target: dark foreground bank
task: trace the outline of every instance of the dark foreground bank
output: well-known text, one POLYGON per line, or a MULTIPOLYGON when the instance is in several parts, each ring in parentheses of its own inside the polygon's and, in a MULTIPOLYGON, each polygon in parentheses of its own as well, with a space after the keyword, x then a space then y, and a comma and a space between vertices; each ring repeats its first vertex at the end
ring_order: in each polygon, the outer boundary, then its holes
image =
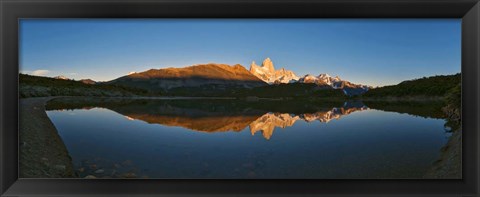
POLYGON ((75 176, 72 161, 64 144, 55 127, 45 112, 45 105, 48 100, 52 99, 52 97, 44 97, 40 98, 34 98, 20 99, 19 112, 19 148, 20 156, 19 161, 20 165, 19 176, 21 178, 74 178, 75 176))
POLYGON ((462 179, 462 131, 458 130, 454 131, 447 144, 442 148, 440 158, 433 164, 431 169, 427 172, 424 178, 431 179, 462 179))

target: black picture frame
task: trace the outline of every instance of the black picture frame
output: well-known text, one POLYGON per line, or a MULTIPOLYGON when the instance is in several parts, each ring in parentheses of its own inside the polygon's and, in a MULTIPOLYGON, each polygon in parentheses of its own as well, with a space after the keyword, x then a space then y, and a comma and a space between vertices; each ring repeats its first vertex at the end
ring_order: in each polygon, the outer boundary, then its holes
POLYGON ((0 195, 5 196, 88 196, 181 195, 276 195, 370 196, 480 196, 479 185, 480 181, 479 170, 479 125, 480 99, 479 95, 480 57, 480 4, 478 0, 302 0, 298 1, 292 0, 285 1, 275 0, 203 0, 199 1, 189 0, 110 0, 37 0, 0 0, 0 52, 0 156, 0 195), (18 179, 18 64, 18 21, 22 18, 462 18, 462 79, 463 179, 457 180, 271 180, 120 180, 44 179, 18 179))

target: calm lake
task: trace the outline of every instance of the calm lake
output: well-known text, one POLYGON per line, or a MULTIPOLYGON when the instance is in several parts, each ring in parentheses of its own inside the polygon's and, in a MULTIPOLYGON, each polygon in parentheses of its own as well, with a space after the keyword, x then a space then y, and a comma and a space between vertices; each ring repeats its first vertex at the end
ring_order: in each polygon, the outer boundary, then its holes
POLYGON ((47 105, 47 113, 59 132, 72 158, 77 173, 81 178, 90 175, 105 178, 234 178, 302 178, 335 179, 422 178, 425 173, 440 156, 440 150, 447 142, 449 135, 444 126, 446 122, 441 112, 441 103, 400 103, 345 101, 312 101, 296 100, 284 101, 272 100, 248 101, 244 100, 186 99, 137 99, 61 98, 50 101, 47 105))

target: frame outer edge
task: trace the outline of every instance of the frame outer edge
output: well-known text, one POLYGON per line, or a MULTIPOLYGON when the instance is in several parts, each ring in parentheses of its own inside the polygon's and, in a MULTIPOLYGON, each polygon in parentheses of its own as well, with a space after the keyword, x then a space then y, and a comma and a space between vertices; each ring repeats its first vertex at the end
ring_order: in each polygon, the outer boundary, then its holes
MULTIPOLYGON (((480 68, 480 35, 478 33, 476 37, 477 41, 476 47, 477 49, 477 60, 476 58, 477 63, 476 64, 477 68, 480 68)), ((480 2, 477 2, 476 6, 475 4, 477 14, 476 19, 477 17, 477 32, 480 33, 480 2)), ((478 165, 480 162, 480 143, 479 144, 480 140, 480 130, 477 130, 477 164, 478 165)), ((479 195, 480 193, 480 176, 478 176, 478 173, 480 172, 477 171, 477 189, 476 194, 479 195)), ((479 84, 478 77, 480 77, 480 69, 479 69, 477 73, 477 84, 479 84)), ((477 99, 479 99, 480 97, 480 91, 478 88, 477 90, 477 99)), ((477 113, 480 113, 480 105, 478 106, 477 107, 477 113)), ((477 166, 477 168, 477 169, 480 168, 480 166, 477 166)))
MULTIPOLYGON (((3 53, 4 49, 3 40, 3 22, 4 18, 3 5, 4 1, 0 0, 0 72, 1 76, 0 85, 0 109, 4 109, 3 108, 3 101, 4 91, 3 84, 4 86, 3 79, 4 79, 3 74, 4 74, 3 70, 4 64, 3 53)), ((3 122, 3 117, 4 111, 0 110, 0 168, 1 172, 3 172, 7 169, 4 169, 4 164, 5 159, 2 153, 4 152, 4 145, 3 141, 4 139, 3 135, 5 131, 3 127, 4 123, 3 122)), ((3 175, 0 175, 0 196, 1 194, 2 196, 6 189, 3 175)))
MULTIPOLYGON (((18 160, 18 151, 17 153, 18 141, 15 137, 18 133, 18 129, 17 120, 18 110, 12 113, 12 109, 18 109, 18 104, 16 101, 14 105, 10 104, 13 98, 14 99, 18 100, 18 91, 16 88, 18 81, 18 74, 11 75, 13 70, 18 71, 18 61, 15 57, 15 50, 8 49, 8 46, 13 46, 12 43, 17 43, 17 34, 12 38, 12 28, 8 28, 9 21, 12 17, 16 17, 15 12, 7 7, 13 3, 9 3, 8 0, 0 0, 0 152, 0 196, 7 195, 8 190, 17 182, 18 177, 16 172, 18 168, 17 161, 12 166, 12 160, 18 160), (15 93, 11 94, 13 89, 16 89, 15 93), (12 85, 12 80, 14 80, 15 85, 12 85), (15 157, 12 153, 15 152, 15 157), (11 141, 13 137, 15 140, 11 141), (16 132, 12 132, 13 129, 16 132)), ((15 44, 15 48, 18 49, 18 48, 15 44)))
POLYGON ((478 2, 464 15, 462 22, 462 31, 468 28, 468 31, 462 32, 462 117, 462 126, 468 121, 471 124, 475 124, 473 128, 465 128, 461 130, 465 134, 462 138, 462 155, 463 161, 462 169, 464 181, 466 177, 470 181, 474 181, 473 186, 472 184, 474 194, 467 194, 474 196, 480 195, 480 177, 478 174, 480 171, 480 142, 480 114, 480 37, 480 2, 478 2), (472 174, 465 174, 466 169, 465 161, 468 160, 475 165, 472 170, 476 170, 477 176, 474 178, 468 178, 472 174), (465 142, 473 140, 476 141, 476 150, 467 150, 470 151, 477 151, 473 153, 466 153, 465 142), (466 114, 471 114, 472 110, 475 117, 465 117, 466 114), (474 131, 466 132, 466 129, 474 129, 474 131), (470 158, 467 156, 474 156, 477 158, 470 158), (469 41, 464 41, 468 37, 469 41), (471 92, 464 91, 468 89, 471 92), (463 50, 468 49, 467 52, 463 50))
POLYGON ((476 34, 473 39, 475 51, 478 54, 473 54, 474 61, 474 66, 476 70, 475 83, 477 88, 476 91, 476 98, 477 102, 476 111, 477 118, 476 122, 476 133, 477 135, 475 140, 477 141, 476 158, 476 164, 477 172, 476 183, 475 187, 476 187, 475 195, 480 195, 480 178, 479 174, 480 170, 480 142, 480 127, 480 121, 479 117, 480 111, 480 106, 479 102, 480 96, 480 2, 477 2, 473 8, 467 13, 468 15, 471 11, 474 16, 475 24, 472 28, 476 29, 476 34))
MULTIPOLYGON (((3 72, 6 70, 6 56, 3 54, 9 54, 2 49, 7 48, 4 46, 7 41, 4 37, 6 37, 4 26, 6 15, 4 7, 8 0, 0 0, 0 153, 4 152, 6 147, 5 138, 4 138, 6 130, 5 123, 6 118, 4 108, 7 104, 4 98, 7 97, 6 92, 7 87, 6 78, 7 73, 3 72)), ((480 72, 480 60, 478 51, 480 50, 480 35, 476 35, 472 37, 474 43, 469 44, 474 46, 476 52, 475 57, 472 57, 473 63, 475 67, 473 71, 475 76, 471 82, 475 83, 477 88, 476 92, 472 93, 476 100, 480 98, 480 92, 478 88, 480 72)), ((480 32, 480 3, 476 3, 468 13, 475 16, 476 23, 472 28, 476 29, 477 32, 480 32)), ((4 174, 0 173, 0 196, 4 194, 10 185, 6 182, 4 174)), ((2 173, 9 169, 5 168, 6 159, 5 161, 6 155, 0 154, 0 168, 2 173)), ((480 177, 477 176, 475 181, 477 181, 475 191, 476 195, 480 195, 480 177)), ((478 150, 480 147, 477 143, 477 158, 473 159, 478 163, 480 162, 480 153, 478 150)), ((477 123, 476 127, 477 131, 477 136, 472 140, 480 141, 480 135, 478 135, 479 129, 478 131, 479 126, 477 123)), ((480 105, 476 101, 474 108, 477 112, 476 114, 478 115, 480 109, 480 105)), ((475 167, 478 171, 479 166, 475 167)), ((477 115, 477 121, 480 121, 477 115)), ((20 65, 16 65, 17 67, 20 65)))
MULTIPOLYGON (((477 86, 477 101, 480 99, 480 88, 479 90, 480 83, 480 79, 479 81, 480 75, 480 2, 477 2, 473 9, 475 9, 476 13, 476 24, 477 34, 475 38, 476 40, 476 62, 477 74, 476 72, 477 86)), ((476 158, 477 160, 476 165, 477 163, 477 174, 476 195, 480 195, 480 175, 479 177, 480 168, 479 163, 480 165, 480 129, 478 124, 479 120, 480 117, 477 117, 477 152, 476 158)), ((480 113, 480 106, 477 102, 477 115, 480 113)))

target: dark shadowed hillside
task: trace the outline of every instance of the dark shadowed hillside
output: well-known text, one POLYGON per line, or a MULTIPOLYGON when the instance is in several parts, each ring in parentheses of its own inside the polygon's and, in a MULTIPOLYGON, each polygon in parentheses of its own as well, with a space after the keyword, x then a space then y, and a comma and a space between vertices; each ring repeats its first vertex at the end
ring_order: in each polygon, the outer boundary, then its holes
POLYGON ((319 86, 315 84, 297 83, 292 83, 288 84, 280 84, 254 88, 246 90, 241 90, 234 94, 238 97, 247 96, 255 96, 265 98, 279 98, 283 97, 298 98, 309 98, 307 97, 316 98, 338 98, 342 99, 347 97, 342 90, 338 89, 334 89, 328 86, 319 86))
POLYGON ((99 84, 87 84, 83 82, 79 81, 60 79, 51 78, 47 77, 43 77, 20 74, 19 77, 19 93, 21 98, 30 97, 59 96, 127 96, 146 95, 146 91, 134 88, 118 86, 117 85, 99 84))
POLYGON ((271 98, 322 98, 343 99, 348 97, 343 92, 341 89, 334 89, 328 86, 319 86, 315 84, 295 83, 290 83, 288 84, 279 84, 248 88, 241 87, 219 88, 213 85, 207 85, 196 87, 183 87, 173 88, 167 91, 164 95, 173 96, 184 96, 207 97, 234 97, 241 98, 248 97, 271 98))
POLYGON ((396 85, 380 87, 381 88, 374 88, 365 93, 362 97, 407 97, 412 96, 439 97, 443 97, 447 95, 449 91, 456 87, 461 81, 461 74, 456 74, 454 75, 445 75, 429 77, 426 77, 419 79, 404 81, 396 85))

